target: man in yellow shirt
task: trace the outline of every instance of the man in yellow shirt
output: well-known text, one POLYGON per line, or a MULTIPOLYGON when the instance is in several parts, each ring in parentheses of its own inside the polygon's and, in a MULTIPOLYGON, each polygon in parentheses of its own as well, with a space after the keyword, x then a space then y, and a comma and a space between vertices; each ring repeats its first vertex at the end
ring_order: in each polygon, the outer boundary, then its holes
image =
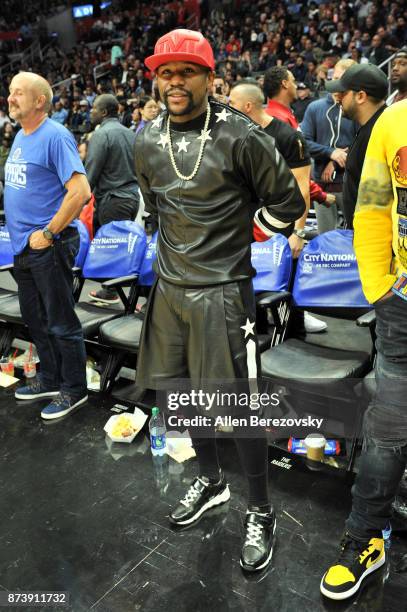
POLYGON ((368 301, 375 305, 376 314, 377 348, 376 376, 377 392, 365 415, 364 426, 364 444, 359 471, 352 490, 353 504, 341 545, 342 549, 337 563, 329 568, 322 579, 321 592, 328 597, 339 601, 355 594, 368 574, 378 569, 385 561, 383 534, 391 515, 391 506, 407 463, 407 196, 407 100, 395 104, 383 112, 375 124, 369 143, 363 168, 354 221, 355 234, 354 245, 364 292, 368 301))

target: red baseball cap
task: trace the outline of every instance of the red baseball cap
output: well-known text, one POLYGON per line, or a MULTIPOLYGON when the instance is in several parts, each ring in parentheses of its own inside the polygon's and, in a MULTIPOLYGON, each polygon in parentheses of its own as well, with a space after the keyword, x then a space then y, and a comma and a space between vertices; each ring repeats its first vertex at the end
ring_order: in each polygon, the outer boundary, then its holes
POLYGON ((200 32, 184 29, 176 29, 164 35, 158 39, 154 49, 154 54, 146 58, 144 62, 149 69, 153 71, 163 64, 173 61, 180 61, 189 62, 201 65, 214 71, 215 65, 213 51, 208 41, 200 32))

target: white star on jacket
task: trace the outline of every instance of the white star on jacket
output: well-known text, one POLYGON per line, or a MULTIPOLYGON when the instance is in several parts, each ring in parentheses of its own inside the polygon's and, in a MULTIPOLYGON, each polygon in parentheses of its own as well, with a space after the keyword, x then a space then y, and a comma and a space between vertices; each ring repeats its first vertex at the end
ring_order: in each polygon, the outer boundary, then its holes
POLYGON ((210 129, 205 132, 204 130, 201 130, 201 135, 196 139, 200 140, 204 139, 204 141, 211 140, 212 140, 212 137, 210 135, 211 129, 210 129))
POLYGON ((156 119, 152 120, 152 126, 156 128, 160 128, 163 119, 162 115, 159 115, 156 119))
POLYGON ((178 148, 178 153, 180 153, 182 151, 187 152, 187 148, 189 144, 191 144, 190 142, 186 141, 185 137, 183 136, 182 140, 176 143, 176 144, 178 148))
POLYGON ((225 108, 220 112, 214 114, 217 116, 216 124, 217 123, 220 121, 227 121, 227 117, 232 115, 232 113, 228 112, 226 108, 225 108))
POLYGON ((252 323, 251 324, 248 318, 246 320, 246 325, 239 327, 245 331, 245 338, 249 335, 251 334, 254 335, 254 331, 253 330, 255 323, 255 321, 252 323))
POLYGON ((167 143, 168 145, 168 139, 166 134, 160 134, 160 141, 155 144, 161 145, 164 150, 167 143))

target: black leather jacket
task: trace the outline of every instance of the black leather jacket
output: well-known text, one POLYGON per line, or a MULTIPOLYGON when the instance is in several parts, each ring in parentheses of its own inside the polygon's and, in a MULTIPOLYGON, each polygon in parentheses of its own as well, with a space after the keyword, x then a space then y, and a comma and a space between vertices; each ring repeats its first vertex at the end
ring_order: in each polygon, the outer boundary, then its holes
MULTIPOLYGON (((251 247, 254 219, 263 240, 278 232, 290 235, 294 221, 302 216, 305 210, 305 204, 295 179, 275 147, 274 140, 242 114, 210 99, 211 117, 208 130, 210 138, 206 140, 202 160, 197 173, 192 180, 186 181, 179 179, 170 160, 168 143, 165 142, 167 113, 147 125, 137 136, 135 147, 136 172, 147 212, 158 218, 159 232, 156 266, 158 276, 171 283, 183 286, 204 286, 231 282, 253 277, 255 272, 251 264, 251 247)), ((205 114, 188 123, 171 124, 171 137, 175 160, 179 171, 186 176, 192 173, 199 154, 200 136, 204 126, 205 114)))

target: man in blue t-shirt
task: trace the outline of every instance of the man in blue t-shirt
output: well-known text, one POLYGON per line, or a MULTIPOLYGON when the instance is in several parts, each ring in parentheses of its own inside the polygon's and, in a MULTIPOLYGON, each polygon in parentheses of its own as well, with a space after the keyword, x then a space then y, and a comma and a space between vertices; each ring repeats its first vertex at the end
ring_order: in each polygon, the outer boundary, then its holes
POLYGON ((74 310, 72 266, 79 247, 79 235, 72 223, 91 196, 90 188, 73 137, 66 128, 48 118, 52 97, 51 87, 45 79, 36 74, 21 72, 12 79, 8 99, 10 116, 21 125, 12 146, 5 168, 5 190, 4 197, 6 218, 14 254, 14 267, 22 316, 37 348, 41 365, 41 376, 33 384, 19 388, 15 394, 16 399, 29 400, 45 397, 54 397, 53 401, 40 412, 44 419, 53 419, 66 415, 87 400, 86 369, 86 356, 81 326, 74 310))

